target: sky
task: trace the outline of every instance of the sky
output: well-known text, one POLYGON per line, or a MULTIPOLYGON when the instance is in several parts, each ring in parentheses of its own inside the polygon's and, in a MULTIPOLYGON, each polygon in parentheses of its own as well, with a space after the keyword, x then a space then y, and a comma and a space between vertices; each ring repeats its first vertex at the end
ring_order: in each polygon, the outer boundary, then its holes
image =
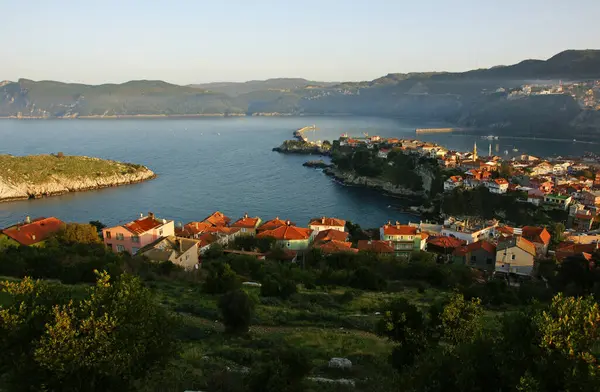
POLYGON ((321 81, 347 81, 370 80, 394 72, 439 71, 459 71, 515 63, 528 58, 546 59, 565 49, 600 49, 600 0, 314 0, 291 1, 287 0, 105 0, 101 1, 41 0, 0 0, 0 41, 2 45, 0 60, 0 80, 16 80, 20 78, 98 84, 144 79, 163 80, 178 84, 253 80, 280 77, 299 77, 321 81))

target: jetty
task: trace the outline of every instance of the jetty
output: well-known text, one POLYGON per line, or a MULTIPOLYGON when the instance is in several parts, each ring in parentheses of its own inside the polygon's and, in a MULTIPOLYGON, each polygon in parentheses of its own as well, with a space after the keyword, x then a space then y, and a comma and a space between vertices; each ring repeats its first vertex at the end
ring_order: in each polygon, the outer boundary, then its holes
POLYGON ((308 141, 308 137, 304 136, 304 132, 309 131, 316 131, 317 127, 314 125, 309 125, 311 126, 306 126, 295 131, 294 130, 293 136, 299 140, 306 142, 308 141))
POLYGON ((457 129, 453 128, 419 128, 417 129, 416 130, 416 134, 420 134, 437 133, 451 133, 455 131, 457 129))

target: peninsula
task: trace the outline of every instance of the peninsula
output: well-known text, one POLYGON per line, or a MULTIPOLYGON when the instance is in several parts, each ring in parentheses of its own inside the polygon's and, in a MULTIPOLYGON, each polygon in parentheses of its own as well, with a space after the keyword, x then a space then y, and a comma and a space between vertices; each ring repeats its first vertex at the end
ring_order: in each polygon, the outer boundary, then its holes
POLYGON ((59 153, 55 155, 14 156, 10 155, 0 155, 0 202, 20 200, 65 194, 65 193, 98 189, 136 183, 155 178, 156 174, 145 166, 83 156, 67 156, 59 153))

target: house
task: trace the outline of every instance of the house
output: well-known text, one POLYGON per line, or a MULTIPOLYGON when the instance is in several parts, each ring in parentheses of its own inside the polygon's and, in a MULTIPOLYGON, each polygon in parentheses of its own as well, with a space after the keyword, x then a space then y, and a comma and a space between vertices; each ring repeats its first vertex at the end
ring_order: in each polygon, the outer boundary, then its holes
POLYGON ((162 237, 175 236, 174 224, 173 220, 157 219, 153 213, 149 212, 147 216, 142 216, 138 219, 124 225, 106 228, 102 230, 104 240, 104 244, 114 252, 127 252, 131 254, 136 254, 140 248, 152 243, 162 237))
POLYGON ((481 185, 482 185, 482 181, 479 180, 479 179, 472 177, 468 177, 470 178, 465 179, 463 183, 463 185, 465 188, 466 189, 472 189, 476 188, 481 185))
POLYGON ((390 149, 382 148, 378 151, 377 155, 379 158, 386 159, 388 158, 388 155, 390 151, 390 149))
POLYGON ((228 226, 231 221, 231 219, 219 211, 217 211, 212 214, 206 218, 205 217, 204 222, 209 224, 214 227, 221 226, 228 226))
POLYGON ((262 221, 260 217, 249 217, 246 212, 243 217, 239 219, 230 226, 238 229, 239 227, 241 235, 250 235, 254 236, 256 233, 256 231, 262 221))
POLYGON ((466 241, 454 237, 446 236, 437 236, 433 237, 429 237, 427 240, 427 248, 428 252, 444 255, 451 255, 456 249, 465 245, 466 241))
POLYGON ((463 180, 461 176, 451 176, 445 181, 444 182, 444 191, 450 191, 463 185, 463 180))
POLYGON ((372 252, 380 254, 394 254, 395 250, 391 242, 392 241, 372 240, 359 240, 357 244, 358 251, 365 251, 372 252))
POLYGON ((525 226, 521 228, 522 237, 533 243, 536 249, 536 253, 538 257, 545 256, 547 253, 549 245, 551 241, 551 235, 545 227, 525 226))
POLYGON ((536 254, 535 246, 528 240, 520 236, 514 236, 499 241, 497 247, 494 273, 507 275, 510 274, 515 274, 519 276, 528 276, 532 275, 534 267, 534 262, 536 254))
POLYGON ((345 232, 334 229, 330 229, 321 231, 314 236, 314 243, 322 243, 330 241, 335 241, 346 242, 349 234, 345 232))
POLYGON ((176 265, 180 266, 187 270, 197 269, 199 266, 199 247, 200 241, 192 239, 184 238, 173 236, 165 236, 141 248, 138 253, 148 258, 149 260, 157 262, 165 262, 169 261, 176 265))
POLYGON ((330 240, 332 241, 318 243, 313 247, 320 249, 322 253, 328 255, 328 254, 343 253, 343 252, 350 253, 357 253, 358 249, 352 247, 352 243, 334 240, 330 240))
POLYGON ((477 241, 494 237, 496 228, 498 224, 497 220, 485 221, 479 221, 471 220, 461 221, 451 217, 444 221, 440 234, 443 236, 447 236, 457 238, 462 240, 469 244, 477 241))
POLYGON ((206 251, 208 251, 213 244, 220 244, 219 240, 220 240, 219 236, 215 233, 202 233, 198 238, 199 243, 198 246, 198 251, 199 255, 203 255, 206 251))
POLYGON ((546 194, 544 197, 544 204, 552 208, 561 209, 566 211, 569 207, 569 205, 572 201, 572 197, 568 195, 550 194, 546 194))
MULTIPOLYGON (((235 239, 239 235, 241 235, 241 229, 237 227, 217 226, 207 228, 203 234, 212 234, 216 236, 218 240, 217 241, 220 245, 225 246, 235 239)), ((202 236, 198 237, 202 239, 202 236)))
POLYGON ((535 176, 542 175, 546 175, 552 173, 553 169, 553 165, 547 162, 542 162, 537 165, 533 167, 531 171, 531 175, 535 176))
POLYGON ((391 225, 389 221, 388 224, 383 225, 380 229, 380 239, 384 241, 391 241, 393 247, 397 254, 409 254, 414 251, 424 250, 426 244, 425 240, 426 236, 422 236, 419 230, 415 227, 408 225, 401 225, 397 221, 395 225, 391 225))
POLYGON ((586 232, 591 230, 594 220, 594 214, 593 216, 589 210, 585 210, 577 213, 573 218, 571 227, 575 230, 581 232, 586 232))
POLYGON ((186 224, 182 227, 175 227, 175 235, 180 237, 191 238, 198 238, 199 235, 203 233, 210 228, 213 227, 210 223, 193 221, 186 224))
POLYGON ((544 199, 544 193, 536 189, 528 191, 527 202, 533 204, 537 206, 539 206, 543 203, 544 199))
POLYGON ((345 227, 346 221, 342 219, 322 217, 320 218, 311 219, 308 226, 313 232, 315 235, 321 231, 328 230, 332 230, 345 231, 345 227))
POLYGON ((311 242, 313 229, 305 228, 301 228, 289 224, 270 230, 261 231, 256 237, 259 238, 274 238, 277 245, 290 250, 304 250, 309 248, 311 242))
POLYGON ((269 230, 273 230, 282 226, 291 225, 296 225, 288 220, 282 220, 278 217, 277 217, 273 219, 265 222, 260 226, 258 228, 256 233, 269 230))
POLYGON ((582 192, 581 202, 585 205, 591 207, 596 206, 600 206, 600 190, 595 190, 593 191, 586 191, 582 192))
POLYGON ((27 217, 24 222, 9 227, 1 231, 1 233, 19 245, 26 246, 39 245, 53 235, 57 233, 67 225, 60 220, 54 217, 45 218, 41 217, 31 221, 29 217, 27 217))
POLYGON ((485 271, 491 274, 495 271, 496 247, 493 243, 483 240, 482 240, 455 249, 453 253, 453 262, 469 266, 481 270, 485 271))
POLYGON ((561 262, 568 257, 580 254, 585 252, 590 254, 595 252, 598 248, 598 243, 581 244, 577 243, 569 242, 561 242, 557 247, 555 254, 556 260, 559 262, 561 262))
POLYGON ((499 194, 503 194, 507 192, 509 184, 507 180, 503 178, 498 178, 491 181, 486 182, 487 187, 491 193, 499 194))

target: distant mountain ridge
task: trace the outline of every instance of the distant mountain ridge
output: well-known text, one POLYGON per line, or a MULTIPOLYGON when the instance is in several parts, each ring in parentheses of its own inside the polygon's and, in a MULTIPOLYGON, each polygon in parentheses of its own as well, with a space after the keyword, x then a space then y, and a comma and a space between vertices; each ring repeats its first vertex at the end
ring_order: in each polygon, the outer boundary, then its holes
MULTIPOLYGON (((161 81, 138 80, 120 84, 89 85, 21 79, 16 82, 0 82, 0 117, 43 118, 138 116, 219 115, 358 115, 400 117, 442 121, 465 127, 509 133, 571 138, 596 138, 600 133, 600 111, 585 107, 568 94, 519 96, 519 100, 512 100, 508 93, 521 85, 537 80, 600 80, 600 50, 566 50, 546 60, 526 60, 514 65, 501 66, 458 73, 440 72, 392 73, 370 81, 333 83, 311 81, 300 78, 278 78, 261 81, 209 83, 180 86, 161 81)), ((600 101, 600 84, 586 92, 580 92, 600 101)))

